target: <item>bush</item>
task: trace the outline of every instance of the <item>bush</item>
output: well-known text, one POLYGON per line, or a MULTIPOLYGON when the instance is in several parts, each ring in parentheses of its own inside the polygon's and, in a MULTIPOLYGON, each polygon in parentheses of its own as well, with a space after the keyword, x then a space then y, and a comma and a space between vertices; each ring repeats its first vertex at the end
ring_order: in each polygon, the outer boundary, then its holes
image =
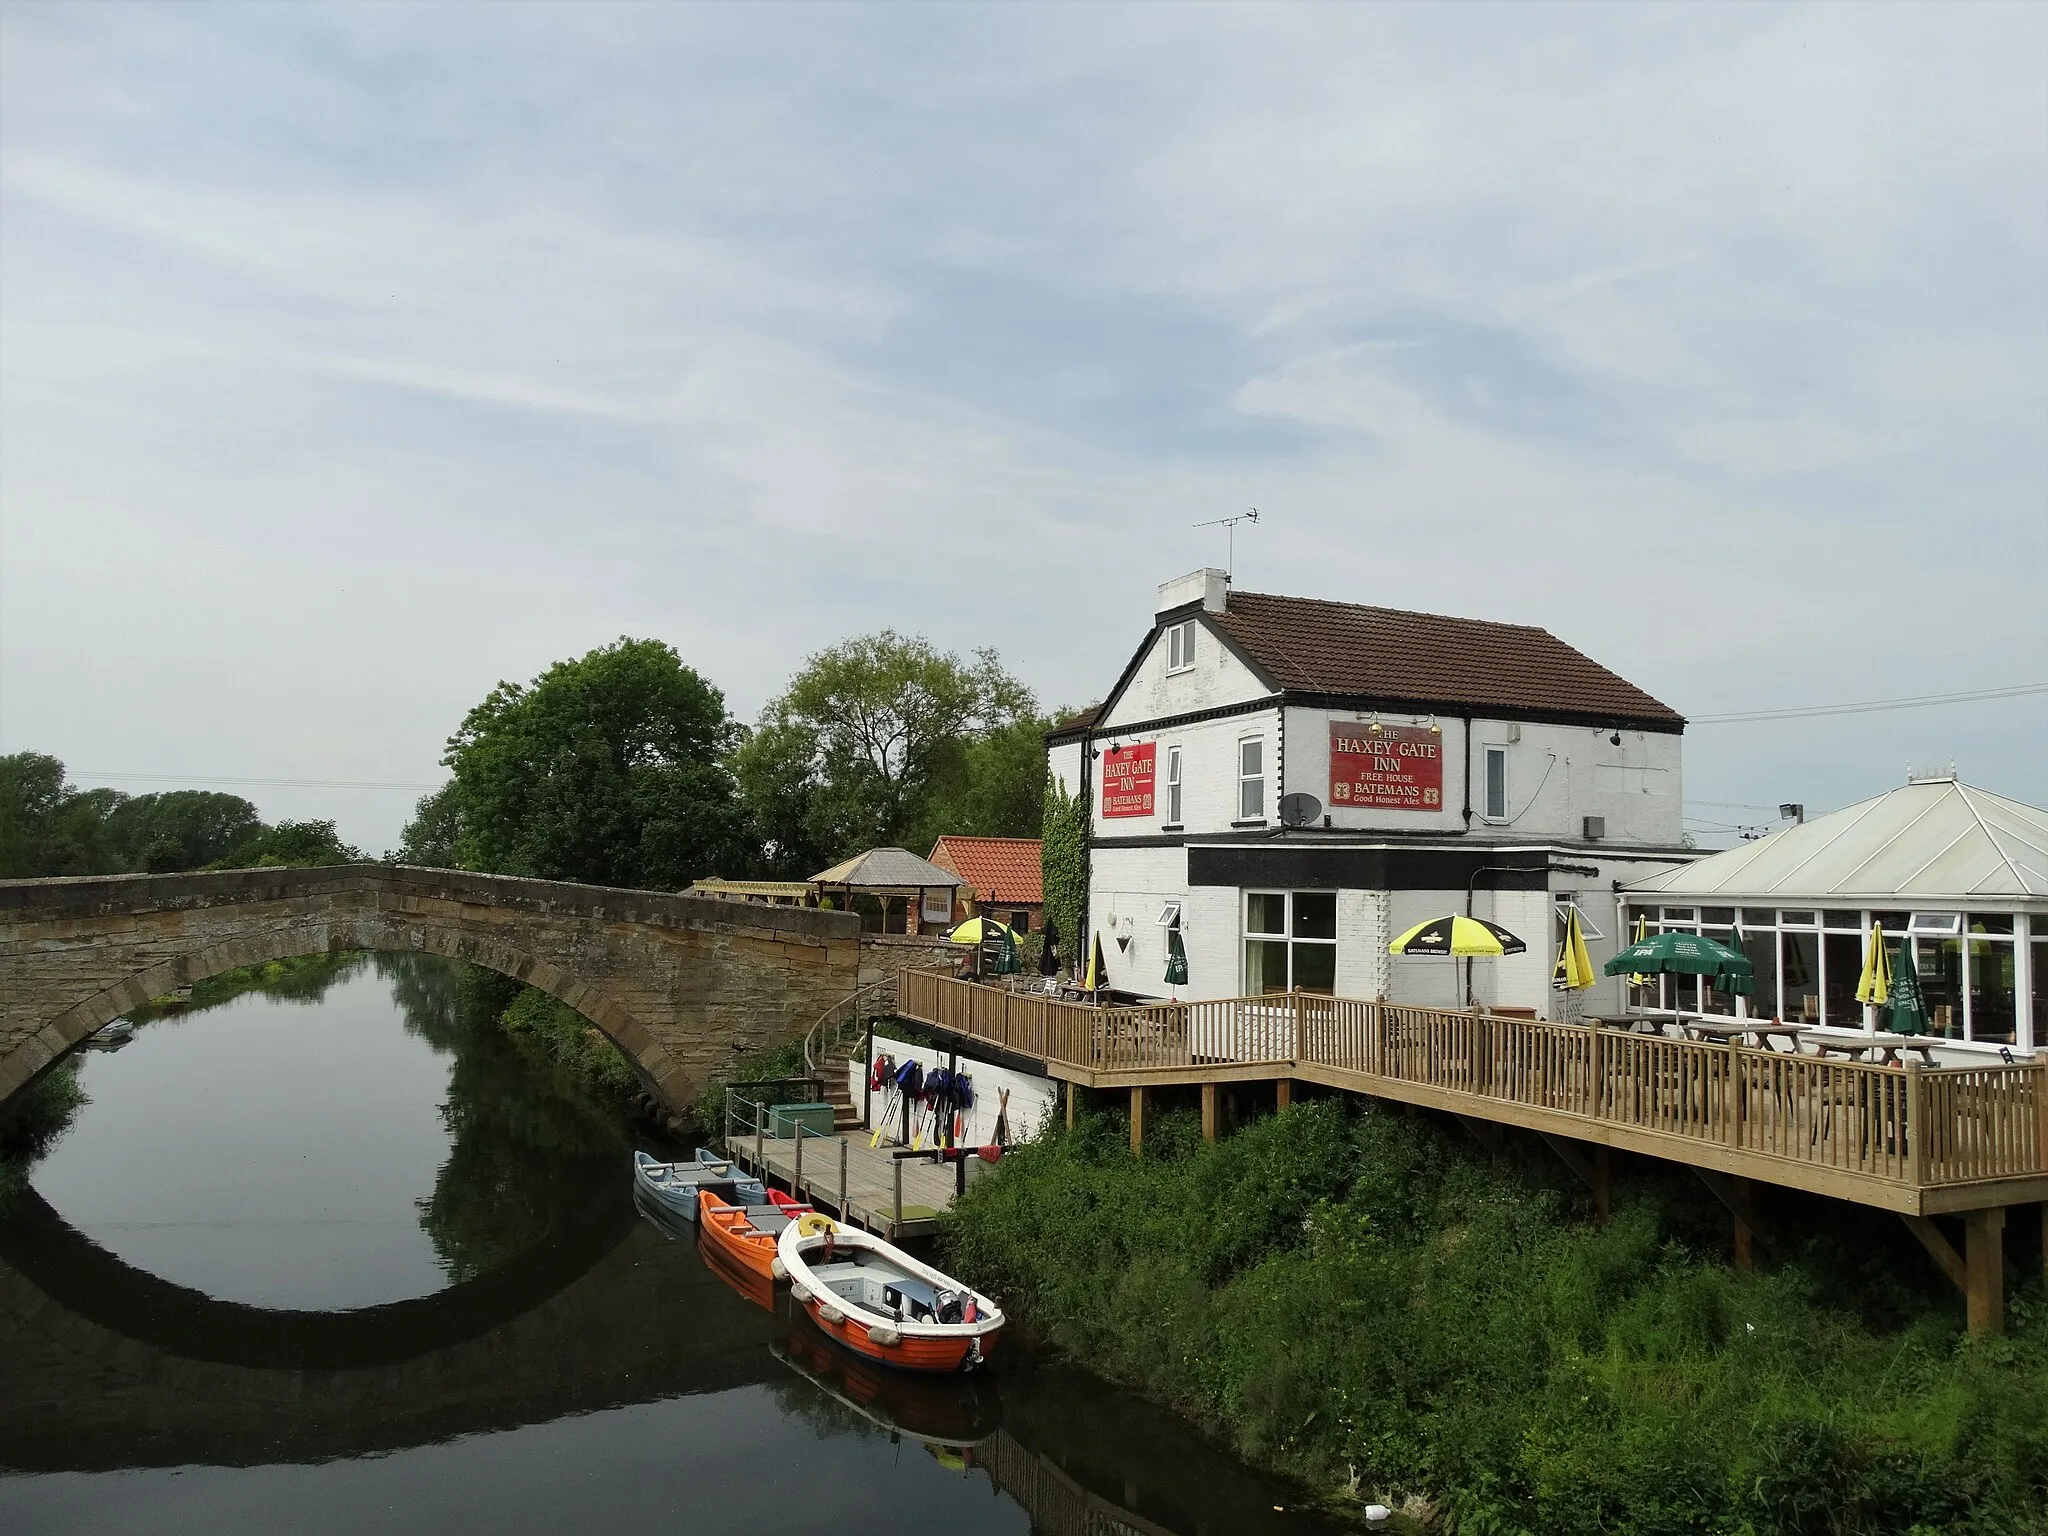
POLYGON ((1434 1500, 1462 1531, 1665 1533, 2020 1533, 2048 1529, 2048 1310, 2031 1290, 2015 1297, 2007 1340, 1969 1341, 1950 1297, 1891 1327, 1872 1322, 1862 1297, 1796 1259, 1772 1273, 1739 1275, 1685 1242, 1696 1218, 1672 1184, 1625 1191, 1607 1228, 1584 1225, 1564 1188, 1506 1174, 1424 1119, 1399 1111, 1350 1112, 1332 1098, 1301 1104, 1207 1145, 1192 1114, 1167 1114, 1134 1160, 1117 1117, 1089 1117, 1071 1134, 1055 1127, 972 1186, 943 1227, 949 1262, 1050 1342, 1224 1431, 1252 1458, 1330 1488, 1351 1483, 1396 1505, 1411 1492, 1434 1500))

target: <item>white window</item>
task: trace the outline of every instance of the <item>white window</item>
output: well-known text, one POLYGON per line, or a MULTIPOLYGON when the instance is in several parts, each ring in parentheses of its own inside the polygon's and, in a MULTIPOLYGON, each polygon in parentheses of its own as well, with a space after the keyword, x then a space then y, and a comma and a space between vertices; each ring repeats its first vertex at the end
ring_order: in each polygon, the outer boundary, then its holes
POLYGON ((1167 749, 1166 792, 1166 825, 1179 825, 1182 820, 1182 750, 1178 745, 1167 749))
POLYGON ((1247 738, 1239 742, 1239 796, 1238 819, 1244 821, 1264 819, 1264 804, 1263 738, 1247 738))
POLYGON ((1170 900, 1164 903, 1156 920, 1157 925, 1170 928, 1178 926, 1181 916, 1181 902, 1170 900))
POLYGON ((1336 894, 1330 891, 1265 892, 1247 891, 1244 897, 1244 993, 1252 996, 1296 990, 1329 995, 1335 992, 1337 967, 1336 894))
POLYGON ((1911 915, 1907 931, 1915 935, 1937 935, 1948 936, 1960 933, 1960 913, 1933 913, 1917 912, 1911 915))
POLYGON ((1194 664, 1195 638, 1195 624, 1193 620, 1187 620, 1169 627, 1167 631, 1168 651, 1168 672, 1173 673, 1191 669, 1194 664))
POLYGON ((1505 747, 1486 747, 1485 754, 1484 814, 1487 819, 1502 820, 1507 817, 1507 789, 1506 782, 1507 752, 1505 747))
POLYGON ((1607 937, 1593 922, 1583 908, 1579 907, 1575 899, 1567 897, 1555 903, 1555 913, 1560 935, 1573 910, 1578 910, 1582 936, 1589 941, 1603 940, 1607 937))

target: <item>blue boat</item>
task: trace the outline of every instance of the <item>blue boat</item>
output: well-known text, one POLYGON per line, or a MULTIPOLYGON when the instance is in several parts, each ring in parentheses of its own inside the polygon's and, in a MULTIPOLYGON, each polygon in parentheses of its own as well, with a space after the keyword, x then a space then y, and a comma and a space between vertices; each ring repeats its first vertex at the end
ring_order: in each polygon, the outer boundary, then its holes
POLYGON ((730 1186, 729 1202, 738 1205, 764 1205, 769 1203, 763 1182, 744 1173, 730 1160, 713 1157, 707 1149, 698 1148, 695 1161, 664 1163, 637 1149, 634 1154, 635 1187, 667 1211, 694 1222, 697 1216, 699 1187, 708 1184, 730 1186))

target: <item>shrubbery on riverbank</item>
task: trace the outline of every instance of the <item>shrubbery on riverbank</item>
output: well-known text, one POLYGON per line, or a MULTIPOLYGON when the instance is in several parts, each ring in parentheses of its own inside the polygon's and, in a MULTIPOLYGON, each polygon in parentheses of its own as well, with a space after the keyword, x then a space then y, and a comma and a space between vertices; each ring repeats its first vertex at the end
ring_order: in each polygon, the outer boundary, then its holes
POLYGON ((1425 1495, 1465 1533, 1828 1533, 2034 1533, 2048 1527, 2048 1305, 2035 1281, 2013 1294, 2008 1339, 1972 1341, 1962 1335, 1959 1303, 1908 1292, 1878 1272, 1836 1262, 1819 1241, 1768 1272, 1741 1276, 1694 1246, 1701 1234, 1673 1192, 1631 1185, 1605 1230, 1577 1218, 1564 1191, 1494 1166, 1450 1132, 1399 1110, 1350 1111, 1327 1099, 1300 1105, 1208 1146, 1190 1115, 1167 1115, 1133 1160, 1119 1119, 1096 1116, 1014 1154, 972 1188, 944 1229, 951 1264, 1007 1301, 1032 1331, 1080 1359, 1224 1430, 1250 1457, 1324 1485, 1376 1496, 1425 1495))

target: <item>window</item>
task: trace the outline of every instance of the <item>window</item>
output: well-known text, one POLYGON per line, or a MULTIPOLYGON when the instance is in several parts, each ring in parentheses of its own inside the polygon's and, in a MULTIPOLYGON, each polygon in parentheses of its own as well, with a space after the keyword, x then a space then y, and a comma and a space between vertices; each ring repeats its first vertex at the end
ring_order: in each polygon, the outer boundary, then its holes
POLYGON ((1239 742, 1239 796, 1238 819, 1243 822, 1264 818, 1263 738, 1249 738, 1239 742))
POLYGON ((1009 918, 1009 924, 1017 933, 1021 934, 1030 931, 1031 912, 1027 909, 1019 909, 1010 911, 1009 918))
POLYGON ((1337 977, 1336 893, 1327 891, 1246 892, 1244 913, 1245 991, 1249 996, 1293 990, 1334 995, 1337 977))
POLYGON ((1933 913, 1917 912, 1912 915, 1908 929, 1913 935, 1934 935, 1951 936, 1960 932, 1960 913, 1933 913))
POLYGON ((1506 766, 1507 752, 1505 747, 1487 747, 1485 755, 1484 816, 1490 819, 1501 820, 1507 817, 1506 766))
POLYGON ((1165 820, 1168 825, 1179 825, 1182 821, 1182 749, 1177 746, 1167 748, 1166 811, 1165 820))
POLYGON ((1195 626, 1194 620, 1187 620, 1169 627, 1167 631, 1168 651, 1167 672, 1174 673, 1190 669, 1194 666, 1195 626))
POLYGON ((1163 904, 1156 921, 1157 925, 1170 928, 1178 925, 1181 914, 1181 902, 1170 900, 1163 904))
POLYGON ((1578 910, 1581 934, 1588 941, 1603 940, 1607 937, 1593 922, 1583 908, 1579 907, 1575 897, 1560 892, 1563 898, 1555 903, 1555 913, 1560 939, 1572 911, 1578 910))

